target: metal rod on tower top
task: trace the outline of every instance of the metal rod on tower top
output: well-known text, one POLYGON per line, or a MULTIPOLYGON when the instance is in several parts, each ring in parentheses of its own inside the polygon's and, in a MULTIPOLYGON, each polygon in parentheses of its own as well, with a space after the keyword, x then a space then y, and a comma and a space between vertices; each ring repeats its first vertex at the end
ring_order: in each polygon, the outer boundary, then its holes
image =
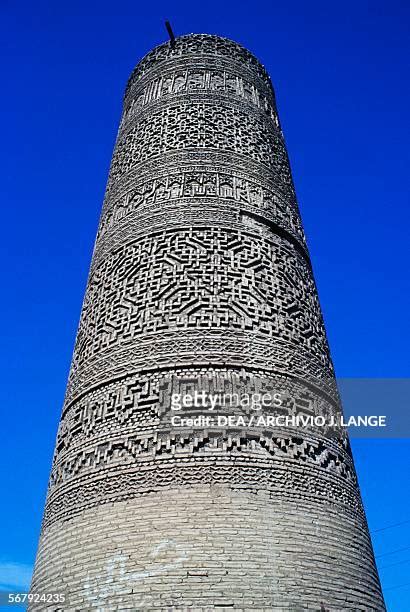
POLYGON ((170 22, 167 19, 165 22, 165 26, 169 35, 170 39, 171 47, 173 48, 175 45, 175 36, 172 29, 170 22))

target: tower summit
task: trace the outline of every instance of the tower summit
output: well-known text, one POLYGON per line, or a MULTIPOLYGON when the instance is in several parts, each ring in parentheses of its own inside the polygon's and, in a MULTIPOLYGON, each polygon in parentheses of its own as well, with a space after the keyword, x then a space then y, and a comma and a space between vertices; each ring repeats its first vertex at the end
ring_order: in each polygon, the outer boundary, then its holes
MULTIPOLYGON (((349 444, 344 432, 316 425, 299 428, 289 421, 251 425, 251 416, 338 416, 340 409, 329 350, 271 83, 266 70, 250 52, 230 40, 210 35, 185 35, 155 48, 142 59, 129 78, 89 276, 58 433, 32 587, 32 593, 65 593, 67 603, 57 609, 93 610, 213 609, 217 607, 250 610, 385 610, 349 444), (261 398, 270 395, 272 402, 260 407, 261 398)), ((33 603, 32 610, 56 609, 56 603, 33 603)))

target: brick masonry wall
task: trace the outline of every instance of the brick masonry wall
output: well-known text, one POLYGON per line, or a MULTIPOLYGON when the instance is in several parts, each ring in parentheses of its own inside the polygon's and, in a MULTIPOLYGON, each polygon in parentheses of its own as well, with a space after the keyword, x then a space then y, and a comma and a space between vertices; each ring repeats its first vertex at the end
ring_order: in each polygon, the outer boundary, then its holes
MULTIPOLYGON (((270 78, 256 58, 232 41, 209 35, 188 35, 158 47, 142 59, 129 79, 86 291, 57 439, 31 592, 65 592, 67 601, 60 610, 242 609, 247 610, 321 610, 385 610, 348 440, 343 432, 292 428, 194 427, 177 431, 171 424, 173 394, 192 392, 265 392, 278 387, 285 391, 282 414, 340 415, 340 408, 325 330, 270 78)), ((46 609, 45 603, 30 609, 46 609)))
POLYGON ((329 610, 376 610, 378 586, 377 575, 369 572, 367 556, 371 553, 368 536, 356 532, 364 526, 339 507, 300 499, 288 499, 286 495, 269 494, 264 490, 244 491, 216 485, 204 485, 193 487, 174 487, 124 502, 103 504, 96 509, 84 511, 66 524, 54 524, 44 537, 39 550, 37 579, 45 588, 65 592, 68 599, 67 610, 99 609, 103 610, 172 609, 213 609, 217 606, 237 609, 278 610, 319 610, 321 600, 329 610))

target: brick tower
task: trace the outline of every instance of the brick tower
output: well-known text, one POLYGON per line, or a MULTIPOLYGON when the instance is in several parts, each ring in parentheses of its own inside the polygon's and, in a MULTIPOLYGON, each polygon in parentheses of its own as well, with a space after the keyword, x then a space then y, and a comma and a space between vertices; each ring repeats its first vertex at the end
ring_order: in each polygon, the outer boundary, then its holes
MULTIPOLYGON (((385 611, 367 526, 347 437, 331 428, 280 426, 173 425, 173 414, 194 416, 205 411, 188 405, 176 414, 172 399, 189 393, 222 394, 264 393, 281 388, 281 415, 340 415, 329 350, 270 79, 262 65, 249 51, 229 40, 211 35, 187 35, 155 48, 140 61, 129 79, 81 316, 55 450, 32 588, 33 593, 65 592, 66 605, 34 604, 31 609, 105 610, 206 609, 278 610, 385 611)), ((221 399, 216 411, 229 413, 221 399)), ((253 409, 243 405, 242 412, 247 418, 253 409)))

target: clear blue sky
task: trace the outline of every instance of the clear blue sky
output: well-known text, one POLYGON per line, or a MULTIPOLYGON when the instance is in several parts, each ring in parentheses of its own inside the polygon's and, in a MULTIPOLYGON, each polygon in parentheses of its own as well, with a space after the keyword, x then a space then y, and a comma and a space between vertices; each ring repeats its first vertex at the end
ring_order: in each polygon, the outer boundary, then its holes
MULTIPOLYGON (((370 0, 273 2, 227 0, 155 2, 36 2, 4 0, 2 4, 1 115, 1 198, 3 205, 3 229, 0 244, 3 348, 0 366, 2 377, 2 459, 0 465, 3 501, 0 507, 0 583, 23 587, 34 559, 54 441, 109 163, 121 110, 122 93, 129 73, 142 54, 166 38, 163 21, 169 17, 177 34, 193 32, 217 33, 234 39, 250 48, 264 62, 273 80, 335 364, 338 376, 409 377, 409 194, 407 176, 409 164, 409 6, 407 2, 370 0)), ((372 531, 409 519, 409 440, 354 440, 353 447, 370 527, 372 531)), ((410 611, 410 549, 378 559, 389 611, 410 611)), ((395 528, 373 533, 376 555, 410 546, 410 522, 395 528)))

